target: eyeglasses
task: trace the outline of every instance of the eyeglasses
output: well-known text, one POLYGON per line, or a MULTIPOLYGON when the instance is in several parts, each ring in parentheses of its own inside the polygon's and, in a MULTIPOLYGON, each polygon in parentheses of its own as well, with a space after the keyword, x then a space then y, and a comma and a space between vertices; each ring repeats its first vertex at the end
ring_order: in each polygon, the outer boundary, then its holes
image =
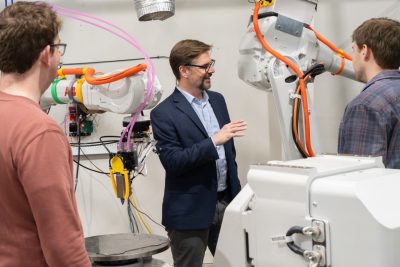
POLYGON ((210 69, 210 68, 214 66, 215 65, 215 61, 214 59, 210 59, 212 60, 208 63, 202 65, 192 64, 189 63, 184 65, 184 66, 197 67, 205 70, 206 74, 210 69))
POLYGON ((50 44, 50 47, 56 47, 62 57, 65 53, 67 44, 63 43, 58 43, 60 44, 50 44))

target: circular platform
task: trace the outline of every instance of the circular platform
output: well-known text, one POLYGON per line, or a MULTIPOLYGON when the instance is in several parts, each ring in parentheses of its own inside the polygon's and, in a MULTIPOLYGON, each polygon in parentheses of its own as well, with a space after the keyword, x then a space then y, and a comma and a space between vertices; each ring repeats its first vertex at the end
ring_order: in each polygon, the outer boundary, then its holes
POLYGON ((119 263, 124 264, 137 261, 139 259, 151 257, 153 255, 159 253, 168 249, 169 245, 169 240, 165 237, 156 235, 142 234, 124 233, 122 234, 117 234, 94 236, 85 238, 85 243, 88 254, 92 262, 94 263, 106 265, 115 265, 119 263))

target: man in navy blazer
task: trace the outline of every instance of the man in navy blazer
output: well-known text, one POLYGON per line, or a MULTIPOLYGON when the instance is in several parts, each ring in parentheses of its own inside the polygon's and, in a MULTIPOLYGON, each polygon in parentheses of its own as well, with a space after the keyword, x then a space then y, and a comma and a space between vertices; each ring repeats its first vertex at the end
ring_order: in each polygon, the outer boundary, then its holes
POLYGON ((171 51, 169 61, 177 82, 174 92, 155 108, 151 111, 151 120, 160 160, 166 172, 165 188, 162 211, 162 223, 166 227, 171 243, 171 248, 175 266, 182 267, 201 267, 207 245, 210 251, 214 254, 224 211, 229 202, 233 199, 240 190, 241 186, 238 178, 233 137, 243 136, 247 124, 242 120, 231 122, 224 98, 221 94, 207 90, 211 87, 211 76, 215 71, 214 66, 215 60, 210 58, 210 52, 211 46, 196 40, 184 40, 177 43, 171 51))

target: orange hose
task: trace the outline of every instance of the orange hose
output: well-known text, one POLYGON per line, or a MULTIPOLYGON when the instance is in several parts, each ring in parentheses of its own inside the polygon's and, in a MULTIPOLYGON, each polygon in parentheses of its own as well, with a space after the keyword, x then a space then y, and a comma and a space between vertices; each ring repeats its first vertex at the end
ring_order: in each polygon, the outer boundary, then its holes
POLYGON ((299 78, 302 78, 302 73, 293 62, 288 59, 282 55, 278 52, 274 50, 267 44, 265 40, 264 40, 259 28, 258 19, 258 14, 260 6, 260 2, 256 2, 256 3, 253 15, 253 23, 255 32, 258 39, 262 45, 264 49, 283 62, 291 68, 296 74, 299 78))
MULTIPOLYGON (((305 150, 303 145, 301 141, 298 133, 297 124, 297 114, 299 98, 295 98, 294 103, 292 118, 292 128, 294 133, 295 139, 295 141, 297 144, 302 153, 308 157, 309 157, 309 155, 307 151, 305 150)), ((300 91, 300 85, 299 85, 296 90, 295 94, 298 95, 300 91)), ((308 74, 305 78, 306 81, 310 76, 310 74, 308 74)))
POLYGON ((99 85, 113 82, 133 75, 137 73, 146 69, 147 65, 143 64, 139 64, 135 66, 114 74, 108 75, 109 76, 94 77, 95 71, 93 68, 73 68, 67 69, 69 68, 64 68, 57 70, 57 75, 59 76, 70 75, 84 75, 86 81, 90 84, 95 85, 99 85))
POLYGON ((90 84, 95 85, 99 85, 107 83, 110 83, 133 75, 137 73, 146 69, 148 67, 144 64, 139 64, 139 65, 132 67, 115 74, 113 74, 106 76, 98 77, 94 78, 93 75, 95 74, 95 70, 91 68, 88 68, 85 75, 86 81, 90 84))
POLYGON ((306 28, 312 31, 313 31, 317 38, 319 40, 329 47, 330 49, 347 59, 351 61, 353 61, 352 60, 351 56, 347 54, 347 53, 340 49, 335 46, 321 35, 314 30, 311 26, 306 26, 306 28))
POLYGON ((304 127, 305 132, 306 144, 307 149, 309 154, 311 157, 315 156, 311 144, 310 124, 308 109, 308 101, 307 96, 305 83, 304 79, 299 79, 301 96, 303 103, 302 107, 303 107, 304 127))
POLYGON ((304 117, 306 145, 308 152, 309 156, 313 156, 315 155, 312 149, 311 143, 310 130, 310 126, 308 110, 308 104, 306 92, 305 84, 302 73, 300 70, 293 62, 286 58, 278 52, 272 49, 266 42, 263 38, 259 28, 258 19, 258 14, 260 7, 260 2, 256 2, 253 14, 253 23, 255 32, 257 37, 261 44, 264 49, 283 62, 287 65, 295 72, 299 79, 299 83, 301 95, 303 102, 303 113, 304 117))
POLYGON ((344 69, 345 65, 345 59, 342 55, 341 58, 341 65, 339 69, 334 75, 340 75, 344 69))
MULTIPOLYGON (((307 151, 305 150, 303 145, 299 137, 297 129, 297 113, 295 112, 293 112, 292 119, 292 128, 294 133, 295 139, 295 141, 297 144, 302 153, 303 154, 307 156, 305 157, 309 157, 309 155, 307 151)), ((296 98, 294 101, 294 110, 295 110, 299 109, 297 108, 299 100, 296 98)), ((296 94, 298 94, 300 90, 300 85, 296 91, 296 94)))

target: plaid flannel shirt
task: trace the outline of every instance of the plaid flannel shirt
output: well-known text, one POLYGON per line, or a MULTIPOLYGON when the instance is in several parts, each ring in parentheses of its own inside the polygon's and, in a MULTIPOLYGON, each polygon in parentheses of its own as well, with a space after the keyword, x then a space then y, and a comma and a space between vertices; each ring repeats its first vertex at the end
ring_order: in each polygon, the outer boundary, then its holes
POLYGON ((368 82, 360 94, 347 105, 340 126, 339 133, 338 152, 341 154, 348 154, 364 156, 382 156, 384 165, 388 168, 393 168, 400 169, 400 71, 394 70, 385 70, 378 74, 368 82))

